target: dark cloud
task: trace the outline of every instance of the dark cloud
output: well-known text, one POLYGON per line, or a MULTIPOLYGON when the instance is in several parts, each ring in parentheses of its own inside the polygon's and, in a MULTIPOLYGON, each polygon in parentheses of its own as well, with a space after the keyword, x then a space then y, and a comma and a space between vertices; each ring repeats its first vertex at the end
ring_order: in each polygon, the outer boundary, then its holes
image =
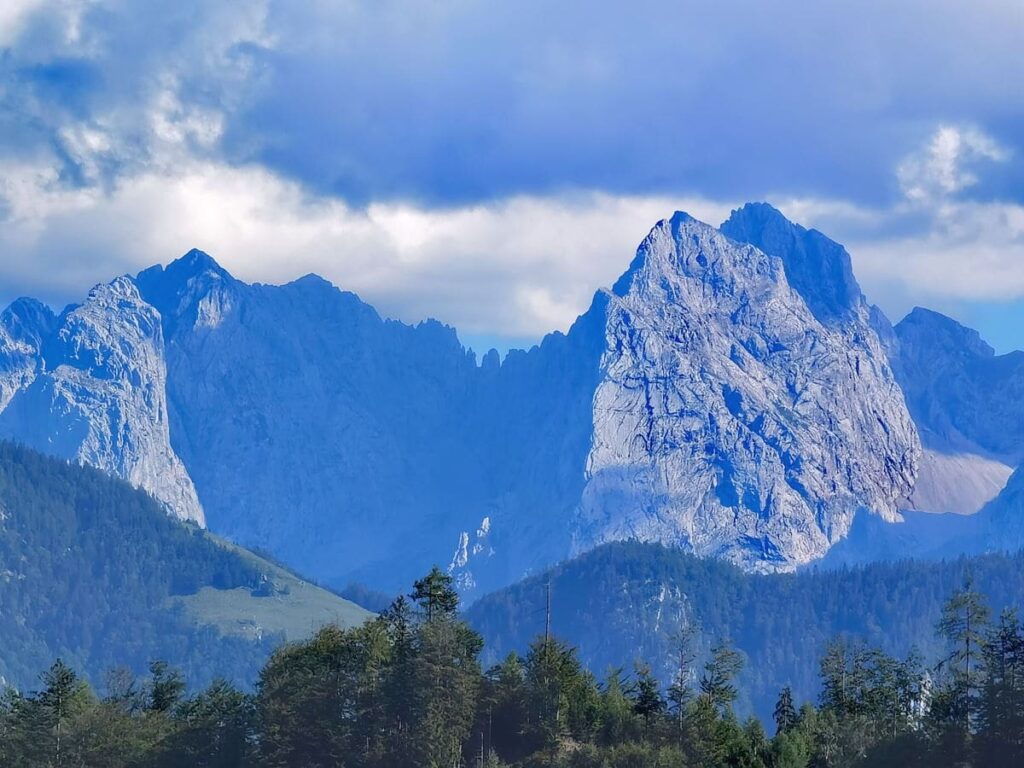
POLYGON ((723 0, 611 3, 456 0, 441 2, 277 0, 241 4, 217 0, 62 0, 9 0, 0 11, 0 284, 73 299, 93 281, 172 257, 193 245, 216 251, 254 279, 288 279, 299 260, 406 320, 434 313, 481 337, 527 338, 570 321, 596 287, 612 279, 648 226, 689 197, 715 208, 764 198, 849 245, 864 287, 894 313, 913 303, 1004 308, 1024 295, 1024 102, 1017 93, 1024 78, 1024 15, 1017 0, 838 0, 834 2, 723 0))
MULTIPOLYGON (((517 3, 345 4, 335 13, 296 11, 293 4, 274 5, 269 25, 279 36, 262 60, 268 74, 266 86, 229 127, 225 148, 239 159, 256 159, 323 192, 359 201, 399 197, 438 205, 582 187, 620 193, 697 192, 714 197, 762 197, 770 194, 819 195, 877 203, 899 194, 891 173, 901 156, 925 139, 939 122, 995 124, 1008 147, 1021 145, 1022 102, 1008 98, 1009 83, 1024 81, 1024 58, 1018 54, 1024 23, 1012 3, 900 2, 711 2, 602 4, 522 1, 517 3)), ((1002 169, 1004 190, 1023 179, 1019 162, 1002 169)))
POLYGON ((577 189, 599 189, 614 193, 697 193, 718 198, 811 195, 878 203, 900 194, 891 169, 940 122, 976 124, 1017 153, 991 180, 968 194, 1019 198, 1024 188, 1024 103, 1013 97, 1014 84, 1024 81, 1023 14, 1014 2, 802 2, 562 2, 327 3, 274 1, 249 6, 241 23, 235 3, 90 3, 68 20, 73 3, 38 9, 4 57, 5 99, 17 101, 38 142, 68 149, 61 128, 69 119, 115 131, 118 141, 138 143, 131 160, 148 158, 147 110, 154 93, 171 81, 182 103, 220 112, 225 121, 217 150, 230 162, 259 162, 318 191, 356 202, 398 198, 441 205, 577 189))

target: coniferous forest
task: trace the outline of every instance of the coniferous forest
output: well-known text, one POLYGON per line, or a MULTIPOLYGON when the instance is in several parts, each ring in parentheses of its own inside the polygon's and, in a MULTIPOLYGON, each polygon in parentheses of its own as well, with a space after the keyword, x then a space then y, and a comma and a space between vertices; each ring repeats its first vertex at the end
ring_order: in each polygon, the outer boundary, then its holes
MULTIPOLYGON (((287 614, 293 596, 280 593, 292 584, 306 601, 294 637, 306 637, 313 628, 333 618, 316 618, 309 595, 320 591, 296 578, 278 578, 279 570, 271 563, 217 540, 201 529, 177 522, 149 495, 98 470, 41 454, 0 440, 0 685, 28 689, 41 669, 58 656, 92 684, 100 684, 105 670, 121 665, 140 674, 152 658, 165 659, 180 671, 190 685, 205 686, 219 676, 250 687, 272 650, 290 636, 278 628, 248 622, 253 603, 265 613, 287 614), (197 616, 185 602, 206 595, 236 601, 197 616), (241 626, 239 631, 221 631, 216 622, 241 626)), ((351 623, 361 622, 366 613, 324 591, 324 605, 343 622, 350 607, 351 623)))
POLYGON ((717 638, 707 662, 696 664, 694 631, 679 634, 676 672, 670 680, 657 680, 645 663, 628 660, 598 678, 584 668, 571 646, 546 635, 486 671, 480 664, 483 641, 458 615, 458 598, 448 575, 435 569, 373 620, 352 630, 326 626, 311 639, 279 647, 262 669, 256 689, 248 694, 221 680, 190 694, 180 673, 157 660, 141 681, 124 670, 112 669, 98 692, 59 659, 41 675, 38 691, 7 691, 0 702, 0 765, 16 768, 42 766, 347 766, 363 768, 505 766, 582 768, 876 766, 1004 766, 1024 764, 1024 629, 1012 610, 994 614, 969 579, 948 598, 935 629, 944 649, 938 658, 898 657, 847 639, 831 643, 820 660, 820 696, 813 702, 796 701, 789 687, 781 690, 770 722, 738 718, 733 709, 742 658, 726 638, 717 638))
POLYGON ((199 625, 172 604, 175 596, 191 594, 199 587, 259 589, 262 570, 212 540, 199 529, 176 522, 150 496, 95 469, 56 459, 0 440, 0 682, 24 687, 58 653, 88 676, 117 664, 143 669, 149 654, 181 662, 188 680, 205 684, 218 674, 236 679, 250 679, 270 648, 254 642, 219 636, 212 627, 199 625))

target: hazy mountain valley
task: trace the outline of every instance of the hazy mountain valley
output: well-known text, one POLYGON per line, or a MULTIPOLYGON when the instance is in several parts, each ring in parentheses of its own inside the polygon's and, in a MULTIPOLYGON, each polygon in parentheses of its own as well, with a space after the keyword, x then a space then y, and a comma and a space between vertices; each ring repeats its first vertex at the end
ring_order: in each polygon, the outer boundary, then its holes
POLYGON ((468 597, 498 587, 604 542, 634 539, 671 545, 699 555, 725 558, 751 572, 790 571, 821 558, 847 534, 857 515, 876 515, 898 531, 903 510, 1007 517, 999 535, 964 543, 963 552, 1013 545, 1014 482, 1006 483, 1020 461, 1022 357, 996 355, 974 333, 937 314, 918 309, 894 327, 861 295, 846 250, 823 235, 792 224, 768 205, 742 207, 718 230, 680 214, 655 226, 614 288, 601 291, 567 334, 554 333, 532 350, 477 358, 460 344, 455 330, 430 320, 414 327, 382 318, 358 298, 311 275, 284 286, 245 285, 200 252, 100 287, 59 315, 28 299, 13 303, 0 317, 0 435, 107 470, 152 493, 170 512, 244 545, 266 549, 302 571, 337 587, 354 580, 391 590, 431 563, 449 564, 468 597))
MULTIPOLYGON (((916 664, 914 651, 938 658, 945 645, 931 632, 969 573, 993 605, 1019 604, 1024 505, 1022 461, 1024 354, 997 355, 977 334, 930 310, 916 309, 894 326, 860 291, 846 250, 820 233, 792 223, 767 204, 749 204, 716 229, 681 212, 655 225, 616 284, 600 291, 567 333, 552 333, 530 350, 475 357, 451 328, 432 320, 413 326, 383 318, 368 304, 312 275, 281 286, 243 283, 201 251, 94 288, 83 302, 56 313, 37 301, 20 298, 0 314, 0 436, 16 443, 0 447, 0 597, 6 629, 0 668, 4 681, 25 690, 50 659, 61 656, 97 687, 115 665, 141 676, 156 658, 167 660, 194 686, 224 675, 242 689, 209 688, 193 706, 264 707, 244 692, 258 682, 262 693, 290 654, 364 653, 378 630, 395 643, 396 602, 380 620, 318 583, 381 607, 436 563, 468 625, 447 625, 473 665, 499 664, 510 652, 526 653, 548 621, 584 675, 643 659, 665 686, 676 675, 679 636, 693 634, 693 669, 713 664, 726 639, 742 661, 731 699, 713 717, 755 714, 767 722, 783 687, 800 700, 815 700, 822 684, 818 662, 832 637, 862 638, 875 647, 870 664, 916 664), (306 645, 295 645, 326 623, 363 629, 324 630, 306 645)), ((428 614, 411 619, 426 649, 436 628, 428 614)), ((628 700, 647 679, 643 668, 619 681, 628 700)), ((541 644, 523 663, 522 674, 553 648, 541 644)), ((471 690, 499 683, 466 678, 471 690)))

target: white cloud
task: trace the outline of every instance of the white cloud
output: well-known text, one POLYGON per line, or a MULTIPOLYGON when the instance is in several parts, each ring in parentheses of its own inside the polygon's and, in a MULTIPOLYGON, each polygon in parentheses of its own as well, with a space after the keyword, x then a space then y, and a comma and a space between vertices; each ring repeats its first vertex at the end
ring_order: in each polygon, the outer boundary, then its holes
POLYGON ((45 169, 28 165, 6 167, 0 192, 7 198, 9 221, 0 233, 0 254, 19 254, 16 258, 0 256, 0 284, 30 288, 55 301, 78 299, 92 283, 174 258, 194 246, 208 251, 238 277, 251 281, 284 282, 313 271, 360 295, 385 314, 413 322, 432 315, 469 334, 535 338, 554 329, 565 329, 588 305, 595 288, 610 284, 627 266, 639 242, 654 223, 679 208, 714 223, 728 215, 729 206, 704 200, 651 197, 617 197, 596 193, 557 198, 516 197, 493 204, 430 210, 406 204, 374 204, 360 211, 336 200, 309 197, 299 186, 260 168, 194 162, 174 173, 144 173, 122 181, 112 191, 64 189, 45 169))
POLYGON ((883 301, 889 296, 903 304, 944 304, 949 301, 1002 301, 1024 298, 1024 206, 1010 203, 981 203, 959 202, 945 204, 937 208, 928 230, 916 234, 853 242, 849 243, 859 278, 883 301))
MULTIPOLYGON (((712 224, 723 220, 735 204, 696 198, 585 193, 557 196, 517 196, 491 203, 432 209, 407 203, 375 203, 358 210, 336 199, 310 195, 302 186, 257 166, 238 166, 193 158, 190 147, 218 130, 216 119, 201 112, 177 113, 181 104, 168 94, 157 106, 173 114, 160 152, 149 166, 109 187, 69 188, 60 184, 56 170, 41 160, 0 163, 0 200, 8 218, 0 232, 0 284, 59 303, 80 298, 93 283, 172 259, 194 246, 208 251, 239 277, 249 281, 284 282, 313 271, 362 296, 386 315, 413 322, 432 316, 452 324, 466 335, 536 339, 550 330, 565 329, 588 304, 595 289, 611 284, 628 264, 640 240, 657 220, 680 208, 712 224)), ((939 128, 913 157, 922 161, 917 187, 928 181, 930 193, 883 209, 823 198, 774 198, 774 202, 793 220, 817 228, 848 246, 865 292, 896 320, 913 303, 945 308, 961 300, 997 301, 1024 297, 1024 206, 1012 203, 979 203, 957 198, 956 191, 966 187, 971 159, 999 160, 1003 150, 975 130, 939 128)), ((85 160, 110 149, 107 137, 97 128, 68 138, 85 160)), ((901 179, 908 174, 906 161, 898 169, 901 179)))
POLYGON ((984 160, 1000 162, 1009 159, 1009 151, 1000 145, 993 139, 976 128, 941 125, 935 132, 926 146, 904 159, 897 168, 897 176, 903 191, 908 200, 915 202, 927 202, 944 199, 976 184, 979 180, 973 171, 974 164, 984 160))
POLYGON ((976 127, 939 125, 917 151, 904 158, 894 170, 905 198, 888 207, 868 207, 844 201, 813 198, 783 199, 777 204, 791 219, 816 228, 846 245, 853 259, 855 272, 866 293, 896 321, 914 305, 923 305, 954 313, 963 302, 1000 302, 1024 298, 1024 205, 1013 202, 968 200, 960 193, 981 181, 980 175, 985 163, 1006 162, 1011 153, 976 127))
POLYGON ((46 0, 5 0, 0 6, 0 48, 11 45, 17 38, 31 13, 41 8, 46 4, 46 0))

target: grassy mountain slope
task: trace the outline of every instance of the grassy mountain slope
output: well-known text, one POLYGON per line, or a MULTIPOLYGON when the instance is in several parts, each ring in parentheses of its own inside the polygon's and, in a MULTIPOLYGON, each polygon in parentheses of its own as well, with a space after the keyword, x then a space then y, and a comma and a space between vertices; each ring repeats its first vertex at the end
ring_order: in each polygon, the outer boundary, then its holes
POLYGON ((248 685, 273 647, 284 639, 297 639, 329 620, 350 626, 369 615, 355 605, 302 580, 268 561, 217 539, 202 530, 173 521, 148 495, 93 469, 55 459, 6 443, 0 443, 0 676, 7 684, 32 688, 37 674, 59 656, 101 685, 105 671, 118 663, 140 672, 151 659, 163 659, 181 668, 191 683, 204 684, 217 675, 248 685))
POLYGON ((828 640, 839 633, 862 638, 892 653, 903 655, 915 645, 931 661, 941 650, 933 632, 944 601, 969 571, 995 610, 1024 603, 1024 554, 990 555, 935 562, 890 562, 826 571, 807 571, 796 574, 749 575, 722 561, 704 560, 658 545, 629 542, 607 545, 477 601, 467 612, 467 620, 486 637, 490 663, 512 650, 523 650, 544 628, 546 583, 551 580, 553 632, 579 647, 580 657, 596 674, 634 659, 646 659, 664 681, 672 678, 674 653, 673 636, 691 622, 701 627, 700 650, 705 654, 718 639, 729 637, 746 656, 746 666, 740 679, 740 708, 769 719, 778 691, 788 683, 800 699, 817 697, 818 659, 828 640))
POLYGON ((208 533, 209 538, 261 572, 261 583, 255 590, 244 586, 227 589, 203 585, 194 594, 170 596, 168 605, 181 605, 196 622, 215 626, 222 635, 255 638, 268 634, 281 636, 288 641, 306 638, 325 624, 332 623, 347 627, 361 623, 373 614, 360 606, 300 577, 292 571, 254 553, 208 533))

